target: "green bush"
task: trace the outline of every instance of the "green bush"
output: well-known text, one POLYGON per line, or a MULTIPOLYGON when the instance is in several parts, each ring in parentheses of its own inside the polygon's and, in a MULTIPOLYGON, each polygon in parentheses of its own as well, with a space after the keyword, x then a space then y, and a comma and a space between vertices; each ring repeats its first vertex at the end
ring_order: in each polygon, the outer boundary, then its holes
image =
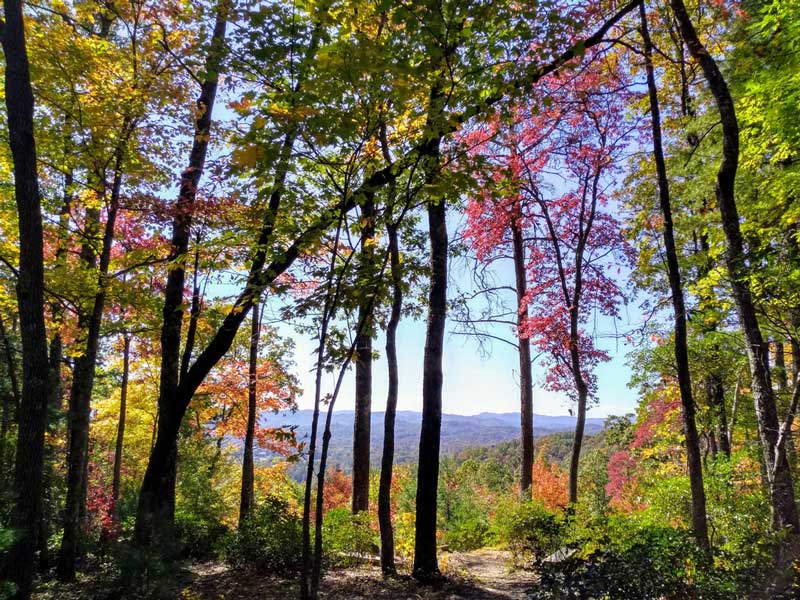
POLYGON ((225 559, 235 569, 250 569, 264 573, 286 575, 296 574, 301 564, 302 544, 302 524, 298 516, 291 511, 288 502, 279 498, 267 497, 253 512, 230 539, 225 551, 225 559))
POLYGON ((735 573, 718 566, 709 568, 689 529, 650 523, 651 516, 646 514, 624 515, 617 514, 605 519, 597 519, 590 523, 575 523, 574 536, 570 544, 577 552, 565 560, 539 565, 541 589, 533 596, 537 600, 586 600, 603 597, 608 600, 627 600, 633 598, 643 600, 697 598, 708 600, 745 598, 735 573))
POLYGON ((167 587, 163 583, 174 575, 169 563, 158 548, 146 548, 140 549, 128 544, 123 544, 116 547, 113 565, 116 575, 113 579, 111 597, 158 599, 167 596, 167 587))
POLYGON ((457 551, 470 551, 483 547, 489 538, 489 525, 486 519, 480 516, 454 521, 446 532, 444 538, 450 550, 457 551))
MULTIPOLYGON (((0 556, 2 556, 5 551, 10 548, 14 540, 14 534, 12 530, 0 526, 0 556)), ((0 580, 0 600, 4 600, 12 597, 15 591, 15 587, 12 582, 0 580)))
POLYGON ((329 511, 324 517, 322 529, 324 562, 328 567, 349 567, 361 564, 371 555, 376 553, 377 549, 375 535, 369 525, 369 516, 366 511, 353 515, 347 508, 338 508, 329 511))
POLYGON ((175 534, 179 544, 178 549, 181 556, 192 558, 205 558, 218 556, 223 549, 229 530, 224 524, 217 520, 207 518, 203 515, 181 511, 177 511, 175 515, 175 534))
POLYGON ((511 551, 515 565, 519 567, 525 567, 540 563, 544 558, 562 547, 565 542, 565 527, 564 518, 561 514, 548 510, 542 503, 535 501, 508 501, 498 508, 492 528, 493 533, 496 541, 511 551))

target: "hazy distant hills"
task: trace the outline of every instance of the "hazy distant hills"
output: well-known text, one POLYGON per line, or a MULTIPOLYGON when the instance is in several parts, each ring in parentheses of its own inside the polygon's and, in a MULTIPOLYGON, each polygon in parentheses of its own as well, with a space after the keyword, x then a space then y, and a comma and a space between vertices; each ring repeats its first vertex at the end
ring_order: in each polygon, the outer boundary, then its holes
MULTIPOLYGON (((520 413, 486 413, 471 416, 444 414, 442 420, 441 455, 454 455, 468 448, 479 446, 489 446, 517 438, 520 430, 520 413)), ((349 470, 351 463, 354 413, 351 409, 333 412, 331 447, 327 464, 349 470)), ((396 418, 395 437, 395 463, 413 462, 417 461, 421 413, 413 411, 399 411, 396 418)), ((265 416, 261 423, 271 427, 296 427, 297 440, 308 440, 313 410, 309 410, 265 416)), ((534 438, 558 432, 571 431, 575 428, 575 417, 534 415, 534 438)), ((371 428, 371 460, 374 466, 379 464, 382 450, 384 412, 372 413, 371 428)), ((599 432, 603 427, 604 418, 587 418, 585 431, 589 435, 599 432)), ((270 460, 269 453, 256 451, 257 460, 270 460)), ((322 412, 320 419, 320 438, 325 416, 322 412)))

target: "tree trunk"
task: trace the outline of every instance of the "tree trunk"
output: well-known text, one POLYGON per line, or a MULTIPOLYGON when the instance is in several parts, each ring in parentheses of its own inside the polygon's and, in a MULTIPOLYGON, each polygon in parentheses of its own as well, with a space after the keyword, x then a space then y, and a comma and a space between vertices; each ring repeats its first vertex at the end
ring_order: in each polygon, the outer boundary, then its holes
POLYGON ((413 569, 413 574, 416 579, 423 581, 438 577, 439 573, 436 542, 438 485, 443 382, 442 363, 446 314, 448 241, 445 198, 429 199, 428 215, 431 256, 431 268, 427 328, 423 364, 422 421, 421 425, 416 500, 415 550, 413 569))
POLYGON ((570 459, 569 480, 569 504, 572 505, 576 504, 578 500, 578 481, 581 449, 584 435, 586 414, 588 398, 588 391, 584 383, 578 386, 577 416, 570 459))
POLYGON ((56 479, 56 467, 54 463, 59 459, 56 444, 47 441, 48 437, 54 430, 54 426, 58 416, 63 389, 61 375, 61 366, 63 359, 63 344, 60 332, 57 331, 51 340, 49 353, 50 379, 49 385, 50 389, 48 402, 43 470, 42 507, 39 540, 39 567, 41 571, 48 571, 51 566, 51 555, 48 544, 51 534, 51 525, 54 519, 53 510, 54 506, 52 490, 53 483, 56 479))
POLYGON ((260 328, 258 304, 254 303, 252 310, 252 325, 249 358, 248 405, 247 425, 242 466, 242 475, 239 520, 240 529, 255 505, 254 478, 254 462, 253 451, 255 431, 257 416, 257 369, 260 328))
POLYGON ((775 397, 772 388, 767 347, 763 339, 748 281, 749 269, 746 261, 738 211, 735 200, 735 178, 738 165, 739 145, 738 123, 733 102, 727 84, 714 59, 700 41, 682 0, 670 0, 672 11, 679 25, 682 36, 692 56, 700 65, 717 105, 723 132, 722 159, 717 175, 716 197, 727 242, 726 262, 731 288, 738 313, 752 375, 752 394, 755 402, 759 434, 769 481, 774 527, 778 529, 788 528, 797 533, 800 526, 794 494, 793 482, 785 449, 776 447, 779 425, 775 397))
POLYGON ((782 341, 777 340, 774 342, 775 350, 775 356, 774 361, 776 385, 779 391, 785 391, 788 385, 785 358, 785 349, 782 341))
POLYGON ((326 294, 320 322, 315 370, 315 391, 314 404, 309 441, 306 474, 304 485, 304 496, 302 522, 302 548, 300 582, 300 600, 309 600, 314 592, 314 583, 310 534, 311 520, 311 505, 314 468, 322 390, 322 381, 329 324, 338 306, 339 281, 334 285, 336 270, 336 261, 344 214, 342 213, 338 222, 332 248, 326 283, 326 294))
POLYGON ((188 166, 181 176, 179 192, 173 219, 169 271, 166 282, 161 337, 161 362, 158 407, 158 429, 140 492, 133 543, 139 547, 145 547, 155 542, 165 550, 171 540, 173 533, 177 447, 177 437, 182 419, 194 390, 179 390, 180 353, 185 275, 185 258, 188 248, 196 194, 206 158, 219 75, 226 50, 224 45, 230 4, 227 0, 220 0, 217 6, 217 14, 205 65, 205 76, 197 102, 198 115, 195 122, 193 143, 188 166))
POLYGON ((723 383, 717 374, 712 374, 706 379, 707 393, 709 403, 712 409, 715 431, 719 446, 719 450, 729 459, 731 452, 730 438, 728 430, 727 412, 725 405, 725 396, 723 383))
POLYGON ((2 416, 0 420, 0 482, 5 490, 6 482, 6 470, 11 461, 7 457, 10 453, 10 449, 7 449, 7 437, 11 427, 12 415, 17 415, 20 402, 20 392, 17 374, 17 366, 10 338, 6 330, 4 321, 0 315, 0 343, 3 347, 3 356, 7 373, 10 381, 10 394, 2 396, 2 416))
POLYGON ((700 547, 709 560, 711 555, 706 512, 706 500, 703 482, 702 463, 695 414, 695 408, 692 392, 688 353, 686 313, 677 251, 674 238, 670 192, 663 152, 660 113, 652 57, 653 46, 649 35, 644 5, 640 3, 641 31, 645 47, 646 68, 653 138, 653 152, 657 173, 660 209, 664 220, 663 233, 674 318, 674 349, 683 415, 685 443, 692 498, 692 522, 694 534, 700 547))
POLYGON ((364 324, 356 340, 355 373, 355 404, 353 448, 352 512, 368 511, 369 505, 370 443, 372 387, 372 337, 371 314, 375 289, 373 281, 374 252, 373 247, 375 232, 375 206, 373 194, 367 194, 362 206, 361 261, 358 271, 357 279, 360 295, 358 322, 364 324))
POLYGON ((390 318, 386 330, 386 352, 388 371, 388 389, 384 423, 383 449, 378 496, 378 515, 381 543, 381 568, 384 576, 392 576, 396 574, 394 540, 391 512, 391 487, 393 474, 395 422, 398 394, 398 366, 396 342, 396 332, 401 316, 403 299, 402 278, 399 251, 397 224, 389 224, 387 228, 392 276, 392 288, 393 292, 390 318))
POLYGON ((4 27, 2 42, 5 58, 5 94, 8 132, 13 162, 15 199, 18 215, 20 258, 16 288, 21 331, 23 372, 14 476, 13 499, 8 526, 17 532, 0 574, 17 585, 16 599, 30 598, 36 562, 37 532, 40 523, 45 430, 47 413, 49 369, 44 313, 43 235, 33 122, 34 103, 25 39, 22 0, 4 0, 4 27))
MULTIPOLYGON (((123 127, 124 134, 116 153, 113 182, 99 260, 97 288, 94 298, 91 312, 81 325, 85 325, 86 339, 83 355, 77 358, 70 393, 69 416, 69 438, 67 492, 64 513, 64 528, 57 569, 57 575, 60 581, 72 581, 75 577, 75 572, 84 522, 88 468, 90 413, 103 315, 109 283, 108 277, 116 220, 119 209, 125 141, 130 131, 127 122, 123 127)), ((91 267, 95 261, 89 238, 84 244, 81 255, 91 267)))
MULTIPOLYGON (((518 346, 520 377, 521 456, 520 477, 520 493, 525 500, 530 498, 532 483, 532 473, 534 457, 533 430, 533 383, 530 344, 530 339, 519 337, 518 346)), ((512 222, 513 256, 516 284, 516 291, 518 310, 518 323, 521 327, 527 318, 528 314, 527 306, 522 306, 527 289, 526 280, 526 263, 523 239, 520 223, 516 220, 512 222)))
POLYGON ((120 495, 121 481, 121 471, 124 443, 124 437, 126 421, 127 397, 129 379, 130 351, 131 340, 130 335, 126 332, 123 339, 123 370, 120 391, 120 402, 118 422, 113 468, 112 493, 112 513, 115 523, 119 523, 118 504, 120 495))

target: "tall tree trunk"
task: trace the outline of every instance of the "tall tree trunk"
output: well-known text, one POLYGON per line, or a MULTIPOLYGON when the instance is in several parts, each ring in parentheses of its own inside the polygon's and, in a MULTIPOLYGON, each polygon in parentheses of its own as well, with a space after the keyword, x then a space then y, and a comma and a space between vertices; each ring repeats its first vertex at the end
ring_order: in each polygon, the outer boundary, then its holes
POLYGON ((688 352, 686 313, 677 251, 674 238, 670 191, 663 151, 659 103, 652 60, 653 46, 649 35, 644 4, 640 4, 641 32, 645 47, 646 69, 653 138, 653 152, 657 175, 660 207, 664 221, 663 232, 674 318, 674 349, 683 415, 684 434, 692 500, 692 521, 693 531, 699 546, 710 560, 711 555, 706 512, 706 499, 703 482, 702 464, 692 391, 688 352))
MULTIPOLYGON (((63 345, 62 332, 65 309, 60 299, 50 299, 51 325, 54 333, 50 343, 50 367, 51 371, 50 398, 48 402, 48 409, 43 480, 43 500, 39 544, 39 567, 43 572, 51 568, 51 556, 48 543, 51 536, 51 526, 54 520, 53 510, 52 483, 55 479, 56 463, 61 461, 60 450, 55 443, 47 443, 48 435, 53 432, 61 413, 63 398, 63 387, 61 367, 63 360, 63 345)), ((56 245, 54 269, 59 277, 65 277, 70 234, 69 227, 72 208, 72 186, 74 182, 72 170, 65 173, 63 189, 63 200, 59 215, 59 226, 56 245)), ((65 135, 65 155, 72 150, 69 137, 65 135)))
POLYGON ((354 513, 369 510, 369 492, 372 380, 372 337, 371 314, 374 294, 373 271, 374 254, 373 247, 375 232, 375 203, 373 194, 367 194, 362 206, 361 259, 357 277, 360 294, 358 324, 364 324, 356 340, 355 373, 355 406, 353 444, 352 511, 354 513))
POLYGON ((249 359, 248 404, 247 426, 244 444, 244 450, 242 466, 242 476, 239 519, 239 528, 244 524, 255 504, 254 479, 254 462, 253 451, 255 431, 257 416, 257 371, 260 330, 259 311, 258 304, 254 302, 252 310, 252 322, 249 359))
POLYGON ((20 256, 16 288, 21 331, 23 372, 14 476, 13 501, 8 525, 17 534, 0 571, 1 575, 17 585, 16 599, 30 598, 36 562, 35 555, 41 510, 44 439, 47 415, 49 368, 44 313, 43 235, 33 122, 34 103, 26 45, 21 0, 4 0, 4 26, 2 41, 5 58, 5 96, 9 139, 13 162, 15 198, 18 216, 20 256))
POLYGON ((185 275, 185 258, 188 248, 195 201, 199 183, 205 164, 219 76, 225 53, 225 38, 230 6, 229 0, 219 0, 214 28, 205 62, 205 76, 197 102, 198 115, 195 122, 193 143, 187 168, 182 174, 173 220, 169 271, 166 282, 161 335, 161 361, 156 440, 150 456, 140 492, 133 543, 140 548, 154 543, 165 551, 173 535, 177 449, 177 438, 181 422, 193 390, 182 393, 179 389, 180 371, 180 353, 185 275))
MULTIPOLYGON (((331 428, 333 411, 347 370, 356 353, 358 337, 364 333, 371 317, 374 306, 375 295, 373 293, 364 308, 364 318, 358 321, 355 338, 340 367, 335 386, 328 404, 317 478, 317 493, 315 507, 314 559, 310 585, 310 598, 314 600, 318 597, 319 585, 321 580, 323 545, 323 527, 324 487, 329 447, 332 432, 331 428)), ((338 289, 329 306, 335 309, 338 298, 338 289)), ((305 594, 305 589, 301 587, 301 594, 305 594)), ((333 261, 330 268, 334 267, 333 261)), ((382 277, 383 269, 380 274, 382 277)))
POLYGON ((739 152, 739 133, 734 104, 726 82, 714 59, 700 41, 683 0, 670 0, 670 4, 685 42, 692 56, 700 65, 716 102, 722 126, 722 160, 717 174, 716 197, 727 242, 726 263, 732 292, 739 316, 740 327, 744 337, 752 376, 751 390, 755 402, 759 433, 770 485, 770 492, 774 526, 779 529, 788 528, 795 532, 800 528, 791 474, 785 448, 777 445, 779 425, 776 403, 771 381, 767 347, 762 336, 748 280, 749 268, 746 261, 738 211, 735 199, 735 182, 739 152))
POLYGON ((774 361, 776 385, 779 391, 785 391, 788 385, 785 358, 785 350, 784 343, 777 339, 774 343, 775 356, 774 361))
MULTIPOLYGON (((340 369, 336 384, 328 405, 320 455, 320 462, 317 477, 317 491, 315 505, 314 559, 310 585, 310 598, 316 600, 318 595, 322 569, 323 539, 323 530, 324 488, 328 454, 332 432, 331 428, 333 411, 345 373, 356 350, 355 343, 349 350, 345 359, 340 369)), ((360 320, 356 334, 362 333, 366 323, 360 320)))
MULTIPOLYGON (((533 383, 530 344, 530 339, 518 337, 518 349, 520 377, 521 455, 520 478, 520 492, 522 497, 526 499, 530 498, 532 483, 532 475, 534 456, 533 431, 533 383)), ((527 306, 522 306, 527 290, 526 260, 521 226, 518 220, 513 220, 512 225, 513 257, 516 285, 516 291, 518 311, 518 323, 521 327, 527 318, 528 314, 527 306)))
POLYGON ((437 577, 439 573, 436 542, 437 520, 437 507, 443 380, 442 363, 446 317, 448 239, 446 223, 446 206, 444 198, 429 199, 428 214, 431 260, 430 288, 428 300, 428 315, 423 364, 422 419, 420 437, 416 500, 415 548, 413 571, 414 578, 424 581, 437 577))
MULTIPOLYGON (((93 301, 91 312, 81 325, 85 325, 86 339, 83 355, 77 358, 70 393, 69 420, 69 439, 67 491, 64 513, 64 528, 57 569, 57 577, 62 581, 74 580, 84 520, 88 477, 89 436, 91 402, 95 377, 103 315, 109 283, 108 275, 115 230, 115 224, 119 209, 122 179, 122 170, 125 152, 125 141, 130 133, 129 122, 123 125, 123 134, 116 154, 112 187, 107 217, 102 238, 101 254, 99 258, 97 288, 93 301)), ((90 267, 95 261, 91 248, 92 240, 88 239, 81 251, 90 267)))
MULTIPOLYGON (((53 432, 57 421, 63 389, 61 374, 61 366, 63 359, 63 344, 60 332, 57 330, 50 342, 49 360, 50 370, 50 392, 48 402, 45 444, 45 456, 43 466, 42 506, 39 539, 39 567, 41 571, 48 571, 51 566, 51 555, 48 542, 51 536, 51 526, 54 519, 52 489, 53 483, 56 479, 56 467, 53 463, 58 459, 56 445, 47 441, 48 434, 53 432)), ((54 324, 58 327, 59 317, 54 324)))
POLYGON ((584 381, 578 387, 578 392, 576 422, 570 458, 569 479, 569 504, 574 506, 578 501, 578 481, 581 449, 584 435, 586 415, 588 399, 588 390, 584 381))
POLYGON ((322 390, 322 376, 324 367, 329 325, 338 306, 340 278, 334 286, 336 271, 336 260, 344 215, 342 212, 339 219, 332 248, 326 281, 326 291, 319 329, 315 370, 315 395, 308 449, 306 476, 304 484, 304 496, 302 522, 302 548, 300 582, 300 600, 308 600, 314 596, 314 580, 310 534, 311 520, 311 506, 314 468, 322 390))
POLYGON ((10 394, 4 396, 2 402, 2 416, 0 420, 0 478, 0 482, 6 490, 5 479, 7 466, 11 461, 6 458, 10 455, 10 449, 7 449, 7 438, 11 425, 12 416, 17 414, 20 406, 21 396, 17 374, 17 365, 11 340, 6 330, 4 322, 0 314, 0 343, 3 347, 3 356, 6 370, 10 383, 10 394))
POLYGON ((381 543, 381 568, 384 576, 396 575, 394 538, 391 514, 391 487, 393 474, 395 423, 398 394, 398 366, 396 342, 396 332, 401 317, 403 300, 402 279, 399 251, 397 224, 388 224, 387 229, 392 277, 392 302, 390 318, 386 330, 386 352, 388 372, 388 389, 384 423, 383 449, 378 496, 378 515, 381 543))
POLYGON ((706 392, 713 415, 715 432, 719 445, 719 449, 726 457, 730 458, 731 451, 730 438, 728 430, 727 411, 726 412, 724 386, 719 376, 715 373, 710 375, 706 379, 706 392))
POLYGON ((119 522, 118 506, 121 484, 121 471, 123 455, 125 427, 126 423, 127 397, 129 378, 131 336, 126 332, 123 338, 123 370, 120 391, 120 402, 113 468, 112 491, 112 514, 115 522, 119 522))

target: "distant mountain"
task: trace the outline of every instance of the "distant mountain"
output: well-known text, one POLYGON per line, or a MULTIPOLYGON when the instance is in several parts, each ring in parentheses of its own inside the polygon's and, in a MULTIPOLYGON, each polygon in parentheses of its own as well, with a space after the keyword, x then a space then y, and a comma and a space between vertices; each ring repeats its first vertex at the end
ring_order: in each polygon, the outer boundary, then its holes
MULTIPOLYGON (((452 456, 468 448, 493 445, 519 437, 520 423, 519 413, 483 413, 468 416, 444 414, 442 420, 441 455, 452 456)), ((328 464, 349 470, 352 462, 353 410, 334 411, 332 418, 332 436, 328 464)), ((417 461, 421 413, 413 411, 398 411, 396 418, 395 435, 395 462, 399 464, 417 461)), ((271 427, 295 427, 298 441, 308 441, 313 411, 309 409, 292 413, 270 414, 262 418, 262 424, 271 427)), ((575 417, 534 415, 534 438, 558 432, 572 431, 575 426, 575 417)), ((371 421, 371 463, 379 466, 382 450, 384 412, 374 412, 371 421)), ((599 432, 605 420, 601 418, 587 418, 585 431, 587 436, 599 432)), ((269 453, 256 450, 256 460, 268 461, 273 458, 269 453)), ((297 464, 292 473, 299 477, 303 470, 297 464)), ((323 412, 320 419, 320 439, 325 416, 323 412)))

